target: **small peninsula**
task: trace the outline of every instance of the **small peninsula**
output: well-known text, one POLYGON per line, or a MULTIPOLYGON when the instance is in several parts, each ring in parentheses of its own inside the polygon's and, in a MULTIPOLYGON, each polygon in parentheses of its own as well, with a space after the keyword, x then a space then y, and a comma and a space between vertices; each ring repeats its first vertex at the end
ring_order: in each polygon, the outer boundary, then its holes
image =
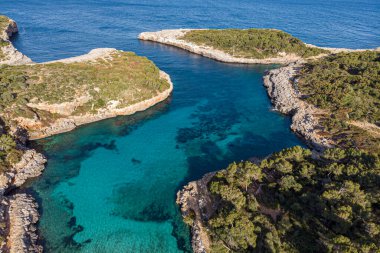
POLYGON ((169 97, 173 89, 173 85, 168 74, 157 68, 154 63, 144 57, 138 56, 132 52, 126 52, 110 48, 95 49, 84 55, 61 60, 43 63, 35 63, 14 48, 10 39, 13 34, 18 32, 17 23, 5 16, 0 16, 0 200, 0 251, 13 253, 28 252, 43 252, 43 247, 39 244, 36 224, 39 220, 38 205, 31 194, 14 192, 29 179, 41 175, 47 160, 43 155, 28 147, 28 140, 42 138, 71 130, 80 125, 122 115, 130 115, 136 112, 145 110, 169 97))
POLYGON ((137 37, 141 40, 152 41, 173 46, 219 61, 229 63, 256 64, 286 64, 306 59, 313 59, 325 56, 331 53, 359 51, 364 51, 361 49, 357 50, 337 48, 323 48, 308 44, 303 43, 302 41, 287 33, 276 29, 221 29, 217 30, 207 29, 176 29, 172 30, 165 30, 154 32, 143 32, 137 37))
POLYGON ((284 66, 267 72, 262 80, 275 109, 292 117, 291 129, 305 140, 311 149, 293 147, 274 154, 264 159, 230 164, 227 169, 207 174, 200 180, 191 182, 178 192, 177 202, 180 206, 185 222, 190 225, 192 232, 192 246, 195 253, 212 252, 376 252, 380 249, 380 231, 378 199, 379 190, 380 118, 379 110, 380 100, 379 88, 380 54, 379 49, 362 50, 321 48, 306 44, 286 33, 271 29, 250 29, 200 30, 180 29, 141 33, 138 38, 175 46, 223 62, 237 63, 284 64, 284 66))
POLYGON ((32 140, 72 130, 77 126, 88 123, 120 115, 129 115, 144 110, 165 99, 171 94, 172 86, 169 76, 160 70, 150 61, 146 58, 138 56, 130 52, 124 52, 113 49, 96 49, 85 55, 63 60, 40 64, 33 64, 14 66, 3 66, 0 75, 0 79, 3 84, 0 88, 2 94, 0 99, 1 117, 10 127, 21 127, 27 130, 32 140))

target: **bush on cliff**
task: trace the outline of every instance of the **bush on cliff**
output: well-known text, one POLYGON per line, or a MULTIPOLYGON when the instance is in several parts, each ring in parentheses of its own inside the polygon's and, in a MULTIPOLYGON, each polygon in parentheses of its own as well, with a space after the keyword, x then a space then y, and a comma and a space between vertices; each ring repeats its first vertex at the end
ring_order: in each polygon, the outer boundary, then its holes
POLYGON ((22 151, 18 150, 16 146, 16 143, 12 136, 8 134, 4 133, 0 133, 0 173, 2 173, 6 171, 11 167, 9 166, 16 164, 20 159, 22 155, 22 151))

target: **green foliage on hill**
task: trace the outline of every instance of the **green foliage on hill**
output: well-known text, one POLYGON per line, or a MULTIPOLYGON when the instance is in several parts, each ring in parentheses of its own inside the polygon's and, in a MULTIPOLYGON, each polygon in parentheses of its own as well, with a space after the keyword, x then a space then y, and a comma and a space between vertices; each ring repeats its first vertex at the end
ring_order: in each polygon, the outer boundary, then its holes
POLYGON ((305 65, 299 74, 300 78, 298 84, 301 93, 307 95, 306 100, 312 104, 324 109, 328 109, 338 116, 343 116, 349 119, 356 120, 362 120, 374 123, 380 123, 380 52, 368 51, 363 52, 341 53, 316 60, 305 65))
POLYGON ((91 96, 90 100, 75 109, 74 114, 79 115, 86 112, 96 112, 97 109, 102 108, 111 100, 120 101, 119 108, 124 107, 148 99, 169 88, 169 83, 160 77, 159 70, 148 58, 138 56, 130 52, 116 52, 106 59, 77 63, 58 63, 12 66, 0 66, 0 110, 6 123, 19 116, 32 119, 38 116, 44 122, 61 116, 29 107, 30 103, 35 104, 43 103, 50 104, 58 104, 66 102, 72 102, 77 98, 83 96, 91 96))
POLYGON ((13 165, 17 163, 20 159, 23 153, 21 150, 17 149, 16 142, 12 136, 4 132, 0 132, 0 174, 6 172, 13 165))
MULTIPOLYGON (((6 28, 9 23, 9 18, 3 15, 0 15, 0 33, 4 33, 3 32, 6 28)), ((2 50, 2 47, 10 45, 9 44, 9 42, 4 40, 0 38, 0 61, 4 59, 5 57, 5 56, 2 50)))
POLYGON ((261 59, 273 57, 277 57, 279 53, 284 52, 290 54, 295 54, 302 57, 307 57, 314 56, 328 52, 318 48, 307 47, 302 41, 283 31, 271 29, 249 29, 245 30, 239 29, 224 29, 222 30, 193 30, 188 32, 180 39, 200 45, 206 45, 223 51, 237 57, 261 59))
POLYGON ((208 186, 217 210, 207 223, 208 231, 212 241, 212 252, 379 252, 380 248, 380 159, 379 154, 371 154, 363 151, 352 149, 330 149, 325 151, 321 158, 317 160, 312 157, 311 151, 300 147, 293 147, 274 154, 257 165, 250 162, 233 163, 225 170, 218 172, 210 182, 208 186))
POLYGON ((341 147, 350 147, 361 148, 375 152, 380 152, 380 141, 379 134, 374 134, 367 130, 350 124, 351 121, 368 122, 380 126, 380 53, 372 51, 361 52, 341 53, 333 55, 307 63, 300 71, 298 81, 295 83, 306 101, 326 111, 325 115, 321 115, 320 122, 324 127, 325 131, 336 144, 341 147))

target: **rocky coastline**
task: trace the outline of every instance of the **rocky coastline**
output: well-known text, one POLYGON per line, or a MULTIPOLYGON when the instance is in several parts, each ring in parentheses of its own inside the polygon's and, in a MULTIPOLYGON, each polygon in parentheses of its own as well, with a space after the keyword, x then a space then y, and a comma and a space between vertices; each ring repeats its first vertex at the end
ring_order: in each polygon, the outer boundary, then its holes
MULTIPOLYGON (((23 193, 19 193, 15 190, 24 184, 28 179, 36 177, 42 174, 46 162, 46 158, 35 150, 28 148, 27 141, 33 139, 38 139, 72 130, 78 126, 89 123, 121 115, 130 115, 145 110, 166 99, 172 94, 173 86, 169 75, 160 70, 159 74, 159 78, 167 81, 170 87, 150 98, 130 105, 122 108, 118 108, 117 104, 111 103, 106 107, 101 109, 95 114, 87 114, 79 116, 68 116, 60 119, 47 127, 41 128, 36 131, 26 131, 24 127, 37 122, 21 122, 16 126, 11 127, 7 132, 0 125, 0 134, 7 133, 11 135, 15 140, 17 144, 17 148, 22 154, 20 161, 13 165, 5 172, 0 174, 0 252, 18 253, 25 252, 43 252, 43 247, 39 244, 37 230, 37 225, 39 218, 38 205, 34 197, 29 194, 23 193)), ((0 49, 2 52, 2 57, 0 57, 0 65, 15 65, 34 64, 31 59, 19 52, 11 43, 10 37, 19 31, 15 21, 8 19, 7 25, 3 27, 3 31, 0 35, 0 39, 3 43, 0 49)), ((117 52, 117 49, 104 48, 91 50, 88 54, 80 56, 41 64, 82 62, 95 60, 101 58, 106 58, 111 54, 117 52)), ((57 108, 64 111, 67 109, 64 104, 62 108, 57 108)), ((66 106, 70 106, 68 102, 66 106)))
MULTIPOLYGON (((322 128, 318 122, 318 115, 322 113, 319 109, 300 99, 301 95, 296 89, 293 82, 298 71, 305 62, 301 60, 283 67, 269 71, 264 77, 264 85, 270 98, 275 110, 291 117, 292 119, 291 129, 298 135, 302 137, 317 153, 323 151, 324 149, 333 147, 333 141, 324 136, 319 134, 322 128)), ((207 234, 207 229, 204 222, 208 220, 215 211, 212 202, 211 195, 207 188, 208 184, 215 173, 208 173, 199 180, 190 182, 177 193, 177 203, 180 207, 183 218, 191 228, 192 242, 192 247, 195 253, 204 253, 209 252, 210 240, 207 234)))
POLYGON ((296 134, 300 136, 313 148, 318 151, 323 151, 324 149, 333 147, 333 141, 318 133, 322 131, 322 128, 318 122, 318 115, 323 114, 321 110, 301 100, 301 94, 299 93, 294 85, 295 78, 299 69, 302 67, 303 62, 299 61, 280 68, 269 71, 263 78, 267 92, 275 109, 280 112, 291 117, 292 121, 291 128, 296 134))
POLYGON ((32 195, 24 193, 14 193, 14 190, 21 186, 29 179, 41 175, 43 171, 46 160, 44 156, 33 149, 28 149, 25 142, 26 136, 18 135, 20 133, 13 133, 18 142, 18 148, 23 154, 20 161, 12 166, 7 172, 0 174, 0 225, 0 236, 6 239, 0 242, 0 251, 13 253, 26 252, 42 252, 42 246, 39 245, 38 240, 36 225, 39 219, 38 205, 32 195))
MULTIPOLYGON (((37 240, 36 225, 39 219, 38 206, 33 196, 23 193, 13 193, 13 190, 19 187, 23 184, 30 178, 37 177, 43 172, 46 159, 43 155, 32 149, 27 148, 26 143, 28 138, 24 131, 16 128, 12 134, 18 142, 18 148, 23 154, 19 162, 13 165, 8 171, 0 174, 0 236, 6 240, 0 242, 0 251, 12 253, 27 252, 42 252, 42 247, 37 240)), ((8 19, 8 22, 0 35, 0 39, 6 44, 0 48, 3 57, 0 60, 0 64, 17 65, 32 63, 31 59, 19 52, 13 45, 10 40, 11 36, 18 32, 18 28, 15 21, 8 19)))
MULTIPOLYGON (((100 109, 95 113, 87 113, 79 115, 71 115, 71 111, 89 100, 89 96, 78 97, 75 101, 58 104, 44 104, 46 103, 37 104, 29 103, 28 107, 38 109, 57 114, 62 116, 47 125, 42 125, 38 117, 33 118, 33 119, 20 117, 14 119, 17 123, 16 127, 21 127, 28 130, 29 138, 31 140, 35 140, 70 131, 81 125, 90 123, 118 116, 130 115, 140 111, 143 111, 163 101, 169 97, 173 90, 173 84, 168 74, 161 70, 160 69, 159 75, 160 79, 166 80, 169 85, 169 87, 163 91, 158 93, 154 96, 145 100, 123 107, 119 106, 118 101, 109 101, 105 107, 100 109)), ((69 64, 72 63, 82 63, 94 61, 100 59, 105 59, 110 58, 112 54, 120 52, 118 50, 111 48, 98 48, 91 51, 87 54, 75 57, 48 62, 38 63, 40 65, 59 63, 69 64)), ((15 63, 7 63, 10 65, 15 65, 15 63)), ((32 65, 37 63, 28 63, 32 65)))
POLYGON ((202 179, 188 183, 184 188, 177 193, 177 198, 176 202, 179 206, 181 210, 182 215, 185 221, 191 228, 191 233, 192 237, 191 242, 194 253, 204 253, 209 252, 210 245, 210 241, 207 234, 206 229, 203 223, 209 219, 216 209, 213 208, 211 196, 207 188, 207 185, 212 178, 216 173, 208 173, 202 177, 202 179))

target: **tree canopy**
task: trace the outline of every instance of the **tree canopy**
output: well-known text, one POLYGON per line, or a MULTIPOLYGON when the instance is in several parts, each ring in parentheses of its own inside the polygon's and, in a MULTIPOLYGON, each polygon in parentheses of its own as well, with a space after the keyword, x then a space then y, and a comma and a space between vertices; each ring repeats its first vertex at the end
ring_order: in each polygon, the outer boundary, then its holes
POLYGON ((212 240, 212 252, 230 251, 237 252, 378 252, 380 248, 380 158, 378 154, 352 149, 327 149, 319 159, 314 159, 311 151, 297 146, 274 154, 257 165, 250 162, 233 163, 226 169, 216 173, 208 186, 216 206, 216 211, 207 223, 209 234, 212 240))

